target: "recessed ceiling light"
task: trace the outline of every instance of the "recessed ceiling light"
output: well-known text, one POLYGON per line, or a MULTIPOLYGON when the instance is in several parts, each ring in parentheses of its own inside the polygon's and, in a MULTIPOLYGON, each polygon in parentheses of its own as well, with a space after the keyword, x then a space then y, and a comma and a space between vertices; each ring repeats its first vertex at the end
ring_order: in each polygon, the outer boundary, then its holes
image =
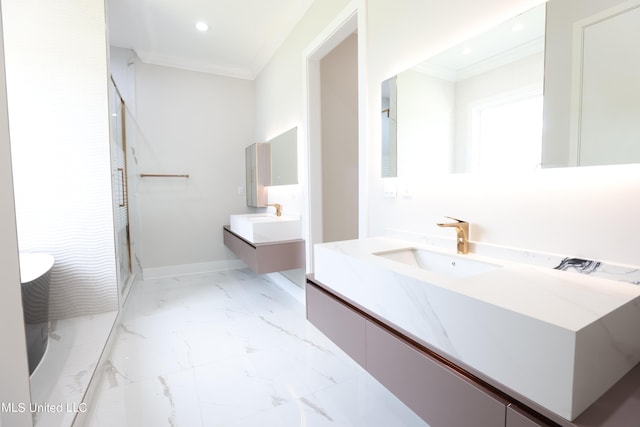
POLYGON ((196 29, 203 32, 208 30, 209 27, 208 26, 205 22, 200 21, 195 24, 196 29))
POLYGON ((512 29, 513 32, 521 31, 524 27, 525 26, 521 23, 517 23, 513 25, 511 29, 512 29))
POLYGON ((467 55, 471 53, 472 51, 472 49, 467 47, 462 50, 462 54, 465 55, 467 55))

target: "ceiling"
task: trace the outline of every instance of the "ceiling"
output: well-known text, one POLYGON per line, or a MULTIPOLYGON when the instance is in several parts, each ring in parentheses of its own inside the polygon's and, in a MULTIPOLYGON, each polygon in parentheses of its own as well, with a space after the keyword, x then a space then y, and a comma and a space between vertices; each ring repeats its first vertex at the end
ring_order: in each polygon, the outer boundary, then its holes
POLYGON ((454 81, 467 78, 505 64, 515 61, 544 50, 545 21, 546 17, 546 4, 542 3, 526 12, 512 18, 497 25, 489 30, 443 52, 427 60, 419 65, 425 70, 439 74, 441 78, 448 78, 454 81))
POLYGON ((248 79, 255 78, 311 5, 314 0, 107 0, 108 21, 110 45, 134 50, 143 62, 248 79), (208 31, 202 32, 194 27, 199 20, 208 24, 208 31))

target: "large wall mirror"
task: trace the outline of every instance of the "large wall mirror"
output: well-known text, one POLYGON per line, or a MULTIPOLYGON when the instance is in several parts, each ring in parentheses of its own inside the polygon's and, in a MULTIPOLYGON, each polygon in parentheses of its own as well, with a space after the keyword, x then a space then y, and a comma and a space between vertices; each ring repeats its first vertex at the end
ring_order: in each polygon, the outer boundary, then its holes
POLYGON ((419 64, 382 83, 382 177, 393 176, 416 167, 425 168, 433 174, 488 171, 497 172, 532 170, 542 167, 559 167, 640 162, 640 67, 640 0, 552 0, 513 18, 480 35, 419 64))

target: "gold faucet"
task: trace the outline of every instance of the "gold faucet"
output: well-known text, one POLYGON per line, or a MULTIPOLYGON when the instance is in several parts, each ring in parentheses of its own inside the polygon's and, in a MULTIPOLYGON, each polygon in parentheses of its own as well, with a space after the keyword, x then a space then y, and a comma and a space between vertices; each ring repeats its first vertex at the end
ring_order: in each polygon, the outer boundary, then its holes
POLYGON ((462 254, 467 254, 469 250, 468 247, 469 223, 458 219, 446 216, 446 217, 456 222, 446 223, 437 223, 437 226, 442 227, 453 227, 456 229, 457 241, 457 253, 462 254))
POLYGON ((267 206, 271 206, 275 207, 276 212, 276 216, 280 217, 282 213, 281 210, 281 204, 275 203, 271 204, 267 204, 267 206))

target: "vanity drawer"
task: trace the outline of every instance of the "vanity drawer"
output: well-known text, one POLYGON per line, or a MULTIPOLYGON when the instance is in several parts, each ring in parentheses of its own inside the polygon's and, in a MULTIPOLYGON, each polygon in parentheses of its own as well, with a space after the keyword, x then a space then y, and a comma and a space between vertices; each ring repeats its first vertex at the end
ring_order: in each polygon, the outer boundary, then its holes
POLYGON ((366 321, 361 315, 319 288, 307 282, 306 287, 306 297, 307 319, 364 368, 366 359, 365 332, 366 321))
POLYGON ((490 427, 504 426, 508 402, 495 395, 434 358, 369 320, 366 325, 366 369, 377 379, 425 421, 434 427, 459 426, 490 427))
POLYGON ((223 227, 223 239, 224 245, 228 248, 255 272, 261 274, 296 269, 305 267, 305 243, 302 239, 265 243, 250 243, 230 230, 228 226, 223 227))
POLYGON ((507 410, 506 427, 543 427, 549 425, 542 421, 538 420, 527 414, 518 407, 510 404, 507 410))

